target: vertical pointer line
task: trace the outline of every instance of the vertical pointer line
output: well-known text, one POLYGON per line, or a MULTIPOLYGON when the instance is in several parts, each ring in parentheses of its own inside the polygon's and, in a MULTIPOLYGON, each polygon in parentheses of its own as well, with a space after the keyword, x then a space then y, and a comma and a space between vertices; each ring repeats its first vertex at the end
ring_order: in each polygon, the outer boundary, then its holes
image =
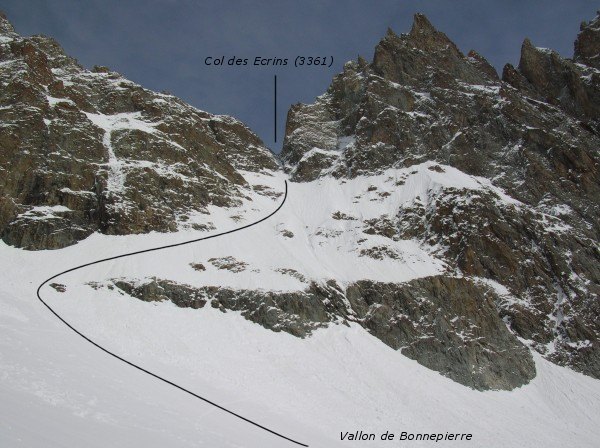
POLYGON ((274 75, 274 141, 277 142, 277 75, 274 75))

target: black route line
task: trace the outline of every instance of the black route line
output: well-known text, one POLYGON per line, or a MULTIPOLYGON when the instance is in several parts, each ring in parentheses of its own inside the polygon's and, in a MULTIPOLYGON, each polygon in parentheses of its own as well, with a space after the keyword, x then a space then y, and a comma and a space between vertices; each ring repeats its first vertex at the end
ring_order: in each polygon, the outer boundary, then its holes
POLYGON ((98 260, 74 267, 54 275, 46 280, 38 286, 36 293, 39 300, 63 323, 81 337, 104 352, 136 369, 145 373, 188 394, 205 402, 231 415, 281 438, 300 446, 309 447, 305 444, 283 435, 222 406, 154 373, 149 371, 144 368, 129 361, 103 347, 89 338, 71 325, 41 298, 40 291, 43 286, 52 280, 62 275, 93 265, 117 259, 189 244, 222 236, 243 230, 263 222, 277 213, 283 206, 287 198, 288 190, 287 180, 285 183, 285 192, 283 200, 277 208, 268 215, 257 221, 235 229, 191 240, 127 253, 98 260))

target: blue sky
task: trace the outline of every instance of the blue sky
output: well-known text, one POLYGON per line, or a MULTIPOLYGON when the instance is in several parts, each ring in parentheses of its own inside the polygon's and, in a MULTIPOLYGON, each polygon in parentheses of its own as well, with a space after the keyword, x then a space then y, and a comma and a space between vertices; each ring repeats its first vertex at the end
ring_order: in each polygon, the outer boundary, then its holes
POLYGON ((311 102, 327 88, 333 75, 339 72, 345 61, 355 58, 359 54, 370 60, 375 46, 390 26, 396 33, 409 32, 414 12, 424 12, 439 30, 444 31, 465 53, 473 48, 483 55, 500 71, 507 61, 517 65, 522 41, 528 36, 536 46, 553 48, 565 56, 572 57, 573 45, 581 21, 593 18, 599 5, 589 0, 501 1, 472 0, 370 1, 272 1, 106 0, 3 0, 1 6, 18 32, 24 35, 45 34, 56 38, 70 55, 75 57, 85 66, 104 65, 153 90, 167 90, 198 108, 214 113, 233 115, 246 123, 275 151, 280 150, 288 106, 297 102, 311 102), (287 57, 318 55, 334 56, 332 68, 254 67, 208 67, 203 64, 206 56, 287 57), (278 75, 278 143, 273 142, 273 74, 278 75))

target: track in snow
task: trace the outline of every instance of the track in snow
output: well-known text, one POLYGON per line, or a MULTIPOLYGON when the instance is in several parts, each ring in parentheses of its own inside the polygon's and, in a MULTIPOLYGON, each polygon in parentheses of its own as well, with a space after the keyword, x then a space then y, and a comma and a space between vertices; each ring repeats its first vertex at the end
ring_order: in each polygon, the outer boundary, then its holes
POLYGON ((134 368, 178 389, 233 416, 270 433, 276 436, 300 446, 308 447, 308 445, 283 435, 239 414, 193 392, 141 367, 127 360, 103 347, 89 338, 70 324, 42 299, 40 292, 41 288, 49 282, 65 274, 90 266, 113 260, 132 256, 190 244, 227 235, 236 232, 241 231, 265 221, 277 213, 283 206, 287 198, 288 188, 287 181, 285 181, 285 192, 283 200, 273 212, 257 221, 235 229, 183 242, 141 250, 101 259, 71 268, 56 274, 42 282, 38 287, 36 293, 39 300, 64 324, 85 340, 109 355, 129 365, 134 368))

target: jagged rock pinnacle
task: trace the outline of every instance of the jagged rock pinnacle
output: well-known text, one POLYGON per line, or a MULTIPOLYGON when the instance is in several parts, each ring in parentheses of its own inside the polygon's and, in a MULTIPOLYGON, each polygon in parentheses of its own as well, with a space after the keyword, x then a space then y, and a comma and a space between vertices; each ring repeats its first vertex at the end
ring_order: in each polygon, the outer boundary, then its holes
POLYGON ((595 68, 600 69, 600 10, 597 15, 590 23, 582 23, 581 30, 577 37, 574 46, 574 60, 577 62, 582 63, 595 68))
POLYGON ((15 32, 14 28, 3 11, 0 10, 0 34, 11 34, 15 32))
POLYGON ((438 32, 435 28, 424 14, 418 13, 414 15, 412 27, 410 33, 412 35, 416 34, 433 33, 438 32))

